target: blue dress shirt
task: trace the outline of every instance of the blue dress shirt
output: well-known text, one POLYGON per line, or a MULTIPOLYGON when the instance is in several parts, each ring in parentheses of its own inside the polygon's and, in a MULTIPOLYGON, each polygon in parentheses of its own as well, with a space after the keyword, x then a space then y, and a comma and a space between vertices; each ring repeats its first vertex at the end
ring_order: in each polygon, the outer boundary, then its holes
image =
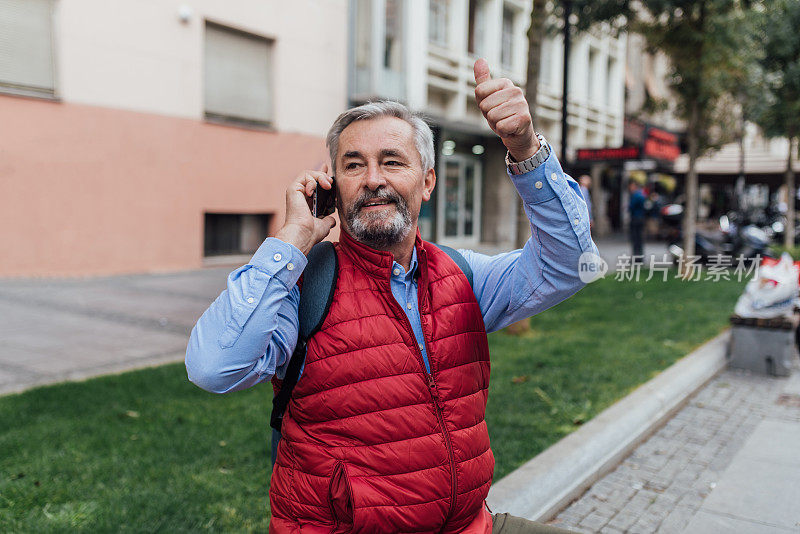
MULTIPOLYGON (((270 379, 275 373, 281 378, 297 341, 299 290, 296 284, 307 263, 306 257, 295 247, 275 238, 267 238, 253 256, 251 262, 229 273, 227 287, 198 320, 190 335, 185 361, 189 379, 203 389, 218 393, 240 390, 270 379)), ((473 270, 473 288, 488 333, 543 311, 571 296, 584 285, 578 275, 579 256, 585 251, 598 252, 591 238, 587 208, 578 184, 564 173, 556 157, 551 154, 546 161, 533 171, 520 175, 509 175, 524 203, 525 212, 531 224, 532 236, 522 249, 491 256, 468 250, 460 250, 473 270)), ((394 263, 390 284, 393 295, 408 316, 428 370, 429 366, 423 340, 414 273, 417 263, 415 251, 408 272, 398 263, 394 263)))

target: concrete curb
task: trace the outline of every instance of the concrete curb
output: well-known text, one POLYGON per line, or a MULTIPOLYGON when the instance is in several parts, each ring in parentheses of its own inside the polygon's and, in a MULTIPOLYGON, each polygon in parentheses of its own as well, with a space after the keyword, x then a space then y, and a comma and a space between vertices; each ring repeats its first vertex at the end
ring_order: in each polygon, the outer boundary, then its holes
POLYGON ((727 345, 730 332, 726 330, 674 364, 624 398, 605 410, 578 430, 559 441, 492 486, 487 499, 488 504, 494 513, 503 512, 533 520, 544 521, 549 520, 603 476, 609 472, 643 440, 658 428, 695 392, 725 367, 727 345))

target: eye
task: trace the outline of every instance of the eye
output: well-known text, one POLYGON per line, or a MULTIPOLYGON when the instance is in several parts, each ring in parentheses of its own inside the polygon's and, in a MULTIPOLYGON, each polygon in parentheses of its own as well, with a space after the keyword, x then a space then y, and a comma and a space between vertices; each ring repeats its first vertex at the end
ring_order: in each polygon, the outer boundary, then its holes
POLYGON ((403 164, 404 163, 394 160, 390 160, 385 163, 387 165, 398 166, 402 166, 403 164))
POLYGON ((350 162, 345 165, 345 169, 351 170, 354 169, 359 166, 359 163, 355 162, 350 162))

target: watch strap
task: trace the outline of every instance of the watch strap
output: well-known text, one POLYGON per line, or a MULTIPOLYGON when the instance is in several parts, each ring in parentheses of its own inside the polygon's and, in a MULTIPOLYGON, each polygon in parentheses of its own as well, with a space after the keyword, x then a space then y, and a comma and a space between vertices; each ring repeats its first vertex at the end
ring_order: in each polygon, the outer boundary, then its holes
POLYGON ((542 135, 538 133, 536 135, 541 147, 534 155, 527 159, 520 162, 513 161, 508 151, 505 159, 508 171, 514 175, 520 175, 534 170, 546 161, 551 152, 550 146, 542 135))

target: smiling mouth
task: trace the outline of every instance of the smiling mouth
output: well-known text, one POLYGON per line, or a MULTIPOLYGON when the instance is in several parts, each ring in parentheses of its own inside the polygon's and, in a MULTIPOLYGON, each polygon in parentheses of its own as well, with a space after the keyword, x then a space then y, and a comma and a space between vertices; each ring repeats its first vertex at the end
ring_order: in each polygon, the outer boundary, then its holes
POLYGON ((372 208, 386 206, 394 203, 393 201, 389 200, 374 200, 376 201, 371 201, 362 205, 362 209, 365 208, 372 208))

